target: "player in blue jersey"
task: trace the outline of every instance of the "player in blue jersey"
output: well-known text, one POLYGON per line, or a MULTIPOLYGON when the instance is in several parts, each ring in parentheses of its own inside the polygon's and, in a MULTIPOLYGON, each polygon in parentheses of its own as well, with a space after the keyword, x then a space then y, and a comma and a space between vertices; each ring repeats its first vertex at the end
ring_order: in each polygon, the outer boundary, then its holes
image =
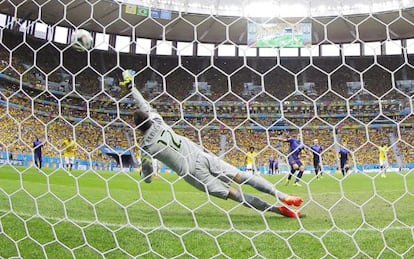
POLYGON ((40 169, 42 168, 42 150, 43 144, 41 140, 38 139, 40 138, 36 138, 36 139, 33 143, 34 161, 36 166, 40 169))
POLYGON ((321 175, 322 177, 321 164, 321 153, 323 149, 321 145, 319 143, 318 139, 314 139, 312 146, 311 144, 311 148, 313 155, 313 165, 317 179, 318 177, 318 180, 321 175))
POLYGON ((274 175, 272 174, 278 173, 278 160, 276 159, 272 156, 269 159, 269 174, 274 175))
POLYGON ((347 173, 349 169, 348 159, 349 151, 346 147, 340 147, 339 151, 340 159, 340 167, 342 175, 345 176, 347 173))
POLYGON ((290 173, 286 182, 286 185, 288 185, 292 177, 295 173, 297 171, 299 171, 295 180, 294 185, 299 187, 301 186, 299 182, 303 175, 304 171, 304 166, 300 159, 300 154, 304 147, 300 140, 299 139, 299 135, 296 139, 290 136, 286 138, 280 137, 273 138, 279 141, 289 142, 289 150, 288 161, 291 169, 290 173))

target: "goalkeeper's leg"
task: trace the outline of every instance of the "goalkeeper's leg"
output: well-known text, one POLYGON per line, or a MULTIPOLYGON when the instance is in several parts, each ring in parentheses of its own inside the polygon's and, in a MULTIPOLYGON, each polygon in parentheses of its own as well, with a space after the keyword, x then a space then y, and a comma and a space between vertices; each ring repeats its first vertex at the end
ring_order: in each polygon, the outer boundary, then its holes
POLYGON ((302 198, 295 196, 290 196, 284 193, 277 190, 276 189, 272 184, 262 177, 257 175, 242 173, 238 172, 234 178, 233 178, 236 183, 245 183, 249 185, 262 192, 264 192, 272 195, 275 196, 283 202, 287 204, 288 205, 300 206, 301 202, 302 202, 302 198))
POLYGON ((268 211, 276 213, 282 215, 286 217, 290 217, 295 218, 300 217, 301 213, 300 211, 295 211, 288 208, 284 206, 273 206, 257 197, 249 194, 243 193, 238 190, 231 187, 230 186, 229 193, 228 198, 229 198, 236 201, 241 203, 245 206, 250 208, 254 208, 261 211, 268 211))
POLYGON ((213 156, 209 154, 203 154, 198 162, 199 166, 195 167, 197 171, 202 171, 208 169, 209 174, 213 175, 214 177, 218 177, 219 180, 223 182, 228 183, 232 180, 239 184, 247 184, 262 192, 269 194, 279 199, 286 204, 296 206, 300 206, 302 199, 301 197, 291 196, 277 190, 274 185, 261 176, 251 173, 242 172, 235 167, 222 160, 217 157, 213 156))

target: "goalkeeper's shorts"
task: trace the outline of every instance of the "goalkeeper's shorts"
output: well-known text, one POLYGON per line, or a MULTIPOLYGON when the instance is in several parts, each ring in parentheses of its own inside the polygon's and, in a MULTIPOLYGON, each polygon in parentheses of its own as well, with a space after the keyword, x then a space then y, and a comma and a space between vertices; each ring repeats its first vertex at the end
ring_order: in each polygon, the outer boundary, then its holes
POLYGON ((195 187, 203 191, 207 191, 211 195, 224 199, 228 199, 230 185, 229 184, 234 177, 239 173, 242 173, 237 168, 231 165, 215 156, 211 154, 205 153, 201 153, 198 158, 195 165, 195 170, 189 174, 187 174, 184 178, 186 181, 195 187))

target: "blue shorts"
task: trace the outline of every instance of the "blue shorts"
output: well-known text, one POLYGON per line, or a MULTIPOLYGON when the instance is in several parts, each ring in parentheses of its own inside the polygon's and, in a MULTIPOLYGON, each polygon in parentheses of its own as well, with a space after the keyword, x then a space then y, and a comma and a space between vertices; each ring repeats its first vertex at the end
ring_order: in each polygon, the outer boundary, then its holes
POLYGON ((279 170, 278 169, 278 164, 269 164, 269 171, 279 170))
POLYGON ((36 159, 41 160, 42 158, 42 154, 40 153, 34 153, 34 157, 36 161, 36 159))
POLYGON ((295 166, 295 164, 299 166, 299 167, 303 165, 300 159, 296 157, 289 157, 288 160, 291 167, 293 167, 294 164, 295 166))

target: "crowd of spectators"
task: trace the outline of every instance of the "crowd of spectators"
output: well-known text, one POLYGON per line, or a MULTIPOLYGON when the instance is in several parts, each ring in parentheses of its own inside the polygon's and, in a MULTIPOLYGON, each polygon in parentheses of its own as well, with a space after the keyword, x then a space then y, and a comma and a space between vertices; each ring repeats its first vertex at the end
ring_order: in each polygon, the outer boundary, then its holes
MULTIPOLYGON (((30 99, 21 97, 18 94, 9 99, 9 104, 13 103, 19 106, 8 105, 8 116, 4 116, 1 122, 4 127, 0 137, 2 143, 9 145, 12 151, 18 153, 30 153, 31 141, 37 136, 46 138, 48 144, 45 149, 45 155, 57 156, 61 147, 62 136, 74 136, 79 146, 79 158, 88 159, 88 152, 92 152, 91 159, 102 159, 96 149, 103 145, 127 148, 129 147, 124 131, 129 128, 124 121, 116 120, 111 122, 112 117, 108 117, 106 113, 102 112, 88 118, 86 114, 78 111, 67 116, 63 112, 60 117, 54 104, 38 105, 34 101, 34 109, 31 109, 30 99)), ((223 119, 203 118, 201 112, 199 116, 180 121, 179 113, 169 117, 167 111, 164 115, 164 109, 159 110, 179 133, 189 137, 209 150, 217 154, 223 154, 226 159, 237 165, 243 165, 245 154, 250 146, 254 146, 259 152, 258 164, 265 164, 269 156, 277 154, 281 157, 287 154, 287 145, 270 141, 268 138, 280 134, 272 130, 267 131, 252 120, 245 119, 245 123, 239 124, 235 119, 229 118, 223 119), (226 135, 225 151, 220 144, 221 135, 226 135)), ((321 143, 327 148, 323 156, 325 163, 333 165, 337 159, 333 131, 337 129, 338 142, 345 142, 354 153, 357 163, 375 163, 377 159, 376 148, 373 144, 378 145, 384 142, 389 142, 389 134, 399 134, 394 130, 385 127, 377 129, 372 128, 368 129, 368 140, 365 126, 353 120, 328 129, 323 129, 327 127, 321 120, 317 120, 321 125, 307 125, 302 128, 302 139, 308 147, 314 138, 319 138, 321 143)), ((402 139, 397 144, 407 161, 413 161, 414 156, 410 144, 414 143, 413 137, 410 133, 412 129, 412 121, 406 120, 401 124, 407 127, 400 127, 400 136, 396 135, 396 139, 402 139)), ((306 161, 310 162, 310 152, 305 152, 306 161)), ((1 109, 2 114, 6 114, 6 106, 2 104, 1 109)), ((390 154, 391 161, 395 161, 394 156, 391 149, 390 154)), ((290 124, 284 124, 281 128, 290 127, 290 124)), ((128 114, 129 123, 131 121, 128 114)))
MULTIPOLYGON (((302 140, 308 147, 315 137, 324 145, 323 162, 335 166, 337 159, 337 142, 346 143, 354 154, 352 158, 359 164, 377 163, 376 145, 390 141, 392 134, 398 141, 390 152, 390 161, 395 163, 396 151, 401 152, 405 162, 414 162, 413 118, 404 113, 412 105, 407 93, 399 89, 392 89, 393 80, 414 79, 414 71, 407 66, 402 66, 402 57, 377 57, 378 65, 371 66, 373 57, 347 57, 346 62, 349 67, 342 66, 342 60, 328 57, 314 58, 312 67, 307 58, 291 58, 281 59, 278 65, 273 58, 253 58, 223 57, 196 57, 150 56, 130 55, 95 50, 87 60, 84 53, 76 53, 69 49, 61 56, 55 48, 48 46, 34 53, 25 45, 12 52, 0 45, 0 72, 10 78, 0 80, 1 100, 0 106, 2 129, 0 133, 0 142, 16 153, 30 153, 33 139, 39 137, 45 140, 45 155, 59 156, 62 147, 61 139, 66 136, 73 137, 78 144, 78 157, 82 159, 106 160, 98 150, 102 146, 130 148, 125 134, 131 134, 133 105, 128 98, 124 98, 127 92, 122 91, 114 95, 105 91, 102 81, 109 77, 118 79, 123 68, 133 68, 138 72, 134 83, 142 88, 148 80, 161 83, 163 91, 159 94, 144 91, 152 106, 162 114, 166 122, 171 125, 180 133, 203 145, 208 150, 222 156, 235 165, 243 165, 246 151, 252 146, 259 152, 257 163, 264 166, 271 155, 286 159, 288 145, 270 140, 283 130, 297 133, 300 127, 302 140), (207 96, 197 93, 192 96, 193 84, 195 80, 211 84, 211 94, 207 96), (256 95, 243 95, 244 84, 249 82, 263 86, 265 91, 256 95), (74 88, 62 88, 62 92, 46 91, 48 83, 60 83, 68 79, 74 88), (364 88, 351 91, 347 88, 347 82, 359 81, 363 71, 364 88), (311 94, 298 87, 308 82, 315 83, 311 94), (382 113, 382 122, 378 118, 380 106, 382 113), (395 72, 393 78, 387 70, 395 72), (225 146, 221 141, 225 139, 225 146)), ((4 45, 12 49, 20 39, 10 34, 4 45)), ((304 160, 310 164, 311 160, 310 152, 304 151, 304 160)), ((39 40, 27 39, 35 47, 39 40)))

